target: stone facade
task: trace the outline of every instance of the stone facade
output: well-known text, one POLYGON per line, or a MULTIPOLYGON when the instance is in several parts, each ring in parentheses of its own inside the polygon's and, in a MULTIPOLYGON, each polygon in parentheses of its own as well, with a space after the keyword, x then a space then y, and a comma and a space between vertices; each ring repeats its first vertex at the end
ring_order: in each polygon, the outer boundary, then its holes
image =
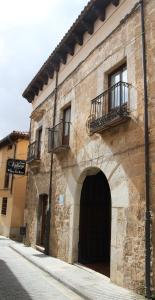
MULTIPOLYGON (((66 65, 61 64, 58 74, 58 83, 56 113, 56 125, 62 118, 63 109, 71 103, 70 149, 53 155, 52 200, 50 242, 50 254, 68 262, 73 263, 78 261, 79 220, 80 208, 80 197, 83 183, 87 175, 92 175, 101 170, 107 178, 110 187, 112 211, 111 224, 111 248, 110 277, 113 282, 121 286, 143 293, 144 289, 145 251, 145 188, 144 165, 144 98, 142 54, 142 40, 140 6, 137 0, 122 0, 117 7, 110 4, 106 9, 106 18, 104 22, 97 20, 94 26, 94 34, 85 33, 83 46, 76 45, 74 56, 68 55, 66 65), (90 114, 91 100, 108 88, 108 75, 126 62, 130 95, 128 103, 130 114, 130 120, 100 133, 89 135, 86 128, 86 123, 90 114), (59 200, 63 195, 63 202, 59 200)), ((56 73, 54 76, 32 102, 33 110, 31 121, 31 143, 35 140, 36 129, 43 126, 42 139, 41 158, 39 164, 30 164, 29 169, 25 220, 27 224, 27 231, 26 244, 36 245, 37 214, 39 195, 44 194, 49 194, 50 166, 51 155, 48 151, 48 133, 47 128, 52 127, 55 91, 56 73)), ((145 1, 145 15, 147 50, 148 76, 149 118, 151 192, 152 210, 153 216, 155 207, 153 200, 155 191, 154 172, 154 111, 155 89, 155 4, 154 0, 145 1)), ((153 234, 153 245, 155 244, 154 237, 154 221, 152 226, 153 234)), ((153 286, 155 277, 153 272, 153 286)), ((155 267, 153 258, 153 271, 155 267)))

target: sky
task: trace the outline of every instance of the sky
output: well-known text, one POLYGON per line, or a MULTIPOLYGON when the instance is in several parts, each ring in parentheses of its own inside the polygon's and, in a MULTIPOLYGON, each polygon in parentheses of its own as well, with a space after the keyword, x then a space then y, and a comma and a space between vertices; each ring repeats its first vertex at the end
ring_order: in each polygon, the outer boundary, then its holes
POLYGON ((51 53, 68 30, 88 1, 88 0, 43 0, 0 0, 0 85, 0 140, 14 130, 21 131, 29 131, 29 118, 32 108, 30 103, 22 97, 22 93, 51 53))

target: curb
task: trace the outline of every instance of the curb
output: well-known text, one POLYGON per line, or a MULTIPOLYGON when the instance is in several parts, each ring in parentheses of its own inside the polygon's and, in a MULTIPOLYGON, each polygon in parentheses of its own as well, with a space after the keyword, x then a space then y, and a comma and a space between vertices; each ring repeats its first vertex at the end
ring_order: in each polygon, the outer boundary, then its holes
POLYGON ((9 246, 12 250, 16 252, 28 261, 30 262, 41 270, 45 272, 53 278, 64 285, 64 286, 68 288, 74 292, 85 300, 92 300, 94 299, 87 296, 82 293, 77 289, 68 283, 65 282, 57 276, 48 271, 48 270, 34 261, 29 257, 23 253, 15 247, 13 246, 15 245, 9 245, 9 246))

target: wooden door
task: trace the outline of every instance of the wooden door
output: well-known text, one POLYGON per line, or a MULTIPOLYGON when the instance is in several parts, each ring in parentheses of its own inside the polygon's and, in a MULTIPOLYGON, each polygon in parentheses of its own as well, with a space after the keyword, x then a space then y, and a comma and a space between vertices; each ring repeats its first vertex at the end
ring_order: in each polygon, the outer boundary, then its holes
POLYGON ((39 200, 38 212, 38 216, 37 233, 37 245, 44 246, 45 240, 46 221, 47 205, 47 200, 48 196, 46 195, 40 195, 39 200))
POLYGON ((41 245, 44 246, 45 239, 45 235, 46 221, 46 217, 47 203, 47 199, 44 199, 42 202, 42 216, 41 231, 41 245))

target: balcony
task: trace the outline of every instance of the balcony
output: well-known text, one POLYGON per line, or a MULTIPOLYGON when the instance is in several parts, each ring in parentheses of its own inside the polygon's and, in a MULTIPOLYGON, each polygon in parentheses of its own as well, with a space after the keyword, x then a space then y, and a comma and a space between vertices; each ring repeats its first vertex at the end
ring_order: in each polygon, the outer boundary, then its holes
POLYGON ((40 162, 40 154, 38 141, 34 141, 36 142, 31 143, 28 148, 28 152, 27 163, 35 163, 33 162, 38 163, 40 162))
POLYGON ((91 112, 87 122, 87 128, 90 135, 94 133, 101 133, 101 132, 124 122, 125 122, 130 119, 128 106, 129 100, 129 84, 125 82, 118 82, 110 88, 101 94, 91 101, 91 112))
POLYGON ((60 152, 64 151, 70 148, 69 145, 70 126, 70 122, 64 122, 62 121, 52 128, 49 129, 48 144, 48 148, 49 152, 57 153, 60 152))

